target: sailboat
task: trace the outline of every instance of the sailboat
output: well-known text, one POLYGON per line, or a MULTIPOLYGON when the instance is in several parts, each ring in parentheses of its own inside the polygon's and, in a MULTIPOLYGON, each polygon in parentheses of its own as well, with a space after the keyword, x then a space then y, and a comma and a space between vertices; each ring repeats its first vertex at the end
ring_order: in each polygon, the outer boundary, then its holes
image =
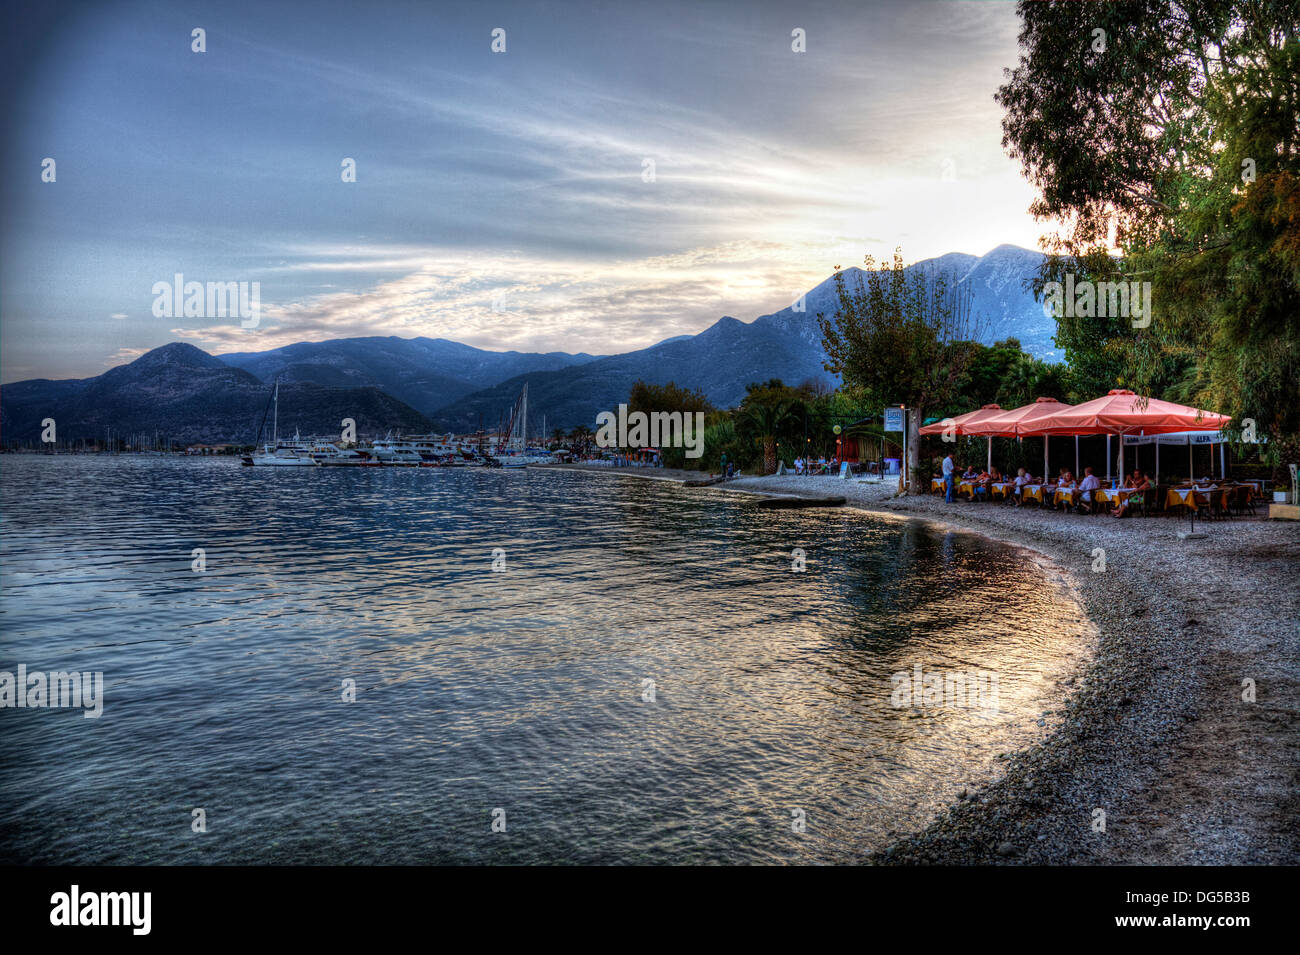
MULTIPOLYGON (((273 427, 273 439, 271 444, 263 446, 262 451, 242 456, 242 463, 247 466, 303 466, 314 467, 318 465, 317 459, 312 456, 310 446, 302 442, 296 430, 293 443, 281 445, 278 439, 278 379, 277 379, 270 404, 274 408, 273 427)), ((260 440, 264 429, 266 411, 263 417, 256 440, 260 440)))
POLYGON ((503 468, 518 468, 554 462, 555 458, 543 448, 529 447, 527 441, 528 386, 525 381, 520 395, 512 409, 510 421, 505 433, 505 440, 498 444, 497 463, 503 468))

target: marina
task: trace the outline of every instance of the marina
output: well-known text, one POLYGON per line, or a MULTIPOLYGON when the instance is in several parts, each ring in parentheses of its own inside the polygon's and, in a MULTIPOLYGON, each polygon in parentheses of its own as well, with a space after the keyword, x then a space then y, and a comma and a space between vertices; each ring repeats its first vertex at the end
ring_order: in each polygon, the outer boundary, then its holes
POLYGON ((274 386, 254 444, 259 444, 265 430, 267 413, 271 418, 270 442, 240 457, 243 465, 262 467, 382 467, 437 468, 488 467, 512 469, 555 463, 557 456, 546 449, 529 444, 527 430, 527 387, 526 383, 503 431, 493 434, 453 435, 417 434, 394 437, 391 432, 383 438, 365 442, 348 442, 312 437, 304 440, 296 431, 292 440, 281 441, 278 435, 279 381, 274 386))

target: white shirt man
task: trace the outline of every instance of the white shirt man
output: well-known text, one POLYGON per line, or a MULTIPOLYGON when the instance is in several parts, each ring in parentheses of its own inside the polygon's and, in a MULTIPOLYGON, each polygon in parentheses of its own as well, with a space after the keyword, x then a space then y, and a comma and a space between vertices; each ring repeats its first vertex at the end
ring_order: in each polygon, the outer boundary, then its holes
POLYGON ((1080 498, 1084 501, 1091 501, 1091 491, 1100 488, 1100 480, 1092 473, 1091 469, 1086 469, 1085 476, 1079 484, 1079 490, 1083 492, 1080 498))
POLYGON ((946 478, 954 472, 954 465, 951 454, 949 454, 943 459, 942 466, 942 475, 946 478))

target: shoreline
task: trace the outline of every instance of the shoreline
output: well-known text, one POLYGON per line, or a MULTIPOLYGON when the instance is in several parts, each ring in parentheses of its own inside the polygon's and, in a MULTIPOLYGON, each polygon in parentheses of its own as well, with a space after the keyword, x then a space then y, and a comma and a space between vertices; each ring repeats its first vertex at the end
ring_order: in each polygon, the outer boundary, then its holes
MULTIPOLYGON (((1300 834, 1292 821, 1300 815, 1300 559, 1300 524, 1245 518, 1202 525, 1206 540, 1177 540, 1186 523, 1169 517, 1114 519, 988 504, 946 503, 937 495, 894 497, 895 482, 870 483, 827 477, 769 476, 736 478, 712 489, 761 496, 846 497, 849 508, 968 531, 1040 554, 1064 575, 1097 634, 1095 652, 1066 683, 1067 696, 1047 717, 1047 737, 1010 755, 996 781, 950 805, 922 830, 862 860, 876 864, 1295 864, 1300 861, 1300 834), (1094 572, 1096 547, 1105 551, 1105 571, 1094 572), (1243 701, 1246 680, 1253 681, 1254 702, 1243 701)), ((574 468, 614 474, 654 469, 574 468)))

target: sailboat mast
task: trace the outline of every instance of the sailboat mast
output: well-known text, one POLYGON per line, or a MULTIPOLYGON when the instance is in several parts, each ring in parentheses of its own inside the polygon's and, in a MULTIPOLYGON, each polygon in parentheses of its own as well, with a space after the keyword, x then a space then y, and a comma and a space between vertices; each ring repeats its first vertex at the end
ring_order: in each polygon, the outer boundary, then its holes
POLYGON ((526 381, 523 387, 523 391, 521 401, 521 420, 520 424, 521 446, 520 451, 526 451, 527 447, 527 411, 528 385, 526 381))
POLYGON ((275 385, 274 400, 273 435, 273 447, 278 447, 278 378, 275 385))

